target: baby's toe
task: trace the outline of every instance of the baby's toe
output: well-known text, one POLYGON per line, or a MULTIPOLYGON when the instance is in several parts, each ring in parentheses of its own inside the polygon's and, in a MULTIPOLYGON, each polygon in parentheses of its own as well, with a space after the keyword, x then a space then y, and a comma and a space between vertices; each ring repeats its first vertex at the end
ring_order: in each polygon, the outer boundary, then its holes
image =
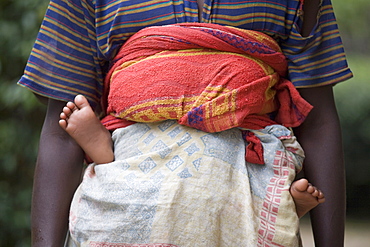
POLYGON ((319 196, 319 191, 315 188, 314 192, 310 194, 312 194, 312 196, 317 197, 319 196))
POLYGON ((76 110, 78 110, 78 108, 75 103, 71 102, 68 102, 66 105, 66 107, 70 109, 71 113, 72 112, 76 110))
POLYGON ((319 190, 319 195, 317 196, 319 199, 324 198, 324 193, 323 192, 319 190))
POLYGON ((70 116, 73 112, 74 111, 70 108, 66 106, 65 106, 62 111, 62 112, 65 116, 66 118, 70 117, 70 116))
POLYGON ((317 187, 315 187, 310 184, 309 184, 306 191, 311 194, 315 192, 316 188, 317 187))
POLYGON ((60 119, 63 120, 67 120, 68 118, 66 114, 65 112, 64 114, 64 111, 60 113, 60 119))
POLYGON ((59 123, 60 127, 64 129, 64 131, 67 127, 67 121, 65 119, 61 119, 60 121, 59 119, 59 123))

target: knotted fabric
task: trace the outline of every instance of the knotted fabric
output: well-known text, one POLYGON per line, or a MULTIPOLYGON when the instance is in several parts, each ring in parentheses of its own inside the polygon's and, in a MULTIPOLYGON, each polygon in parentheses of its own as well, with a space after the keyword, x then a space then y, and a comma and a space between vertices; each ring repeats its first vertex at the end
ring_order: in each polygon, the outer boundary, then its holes
MULTIPOLYGON (((136 122, 155 122, 173 118, 181 124, 207 132, 218 132, 237 127, 248 129, 261 129, 269 125, 280 124, 289 127, 296 127, 302 123, 312 108, 299 94, 291 82, 286 79, 287 62, 278 45, 273 38, 259 32, 206 23, 186 23, 180 24, 145 28, 131 37, 120 49, 106 78, 103 105, 107 115, 101 122, 110 130, 127 126, 136 122)), ((255 163, 264 164, 262 145, 256 144, 248 133, 245 138, 250 141, 246 154, 246 160, 255 163)))

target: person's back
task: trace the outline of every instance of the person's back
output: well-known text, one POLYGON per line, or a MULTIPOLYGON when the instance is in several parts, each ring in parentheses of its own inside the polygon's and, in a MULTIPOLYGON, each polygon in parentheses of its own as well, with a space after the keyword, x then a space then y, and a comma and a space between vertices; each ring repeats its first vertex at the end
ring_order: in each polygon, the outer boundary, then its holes
MULTIPOLYGON (((69 6, 56 0, 49 9, 48 16, 39 37, 24 76, 19 82, 39 94, 50 97, 48 114, 44 125, 36 174, 33 215, 34 242, 62 241, 66 226, 70 198, 78 183, 82 153, 59 128, 58 123, 60 111, 65 104, 52 99, 73 100, 75 93, 84 93, 94 107, 98 104, 101 91, 104 72, 116 51, 123 41, 144 26, 198 21, 198 7, 195 2, 187 1, 182 4, 171 2, 158 3, 151 13, 146 1, 132 5, 123 6, 128 2, 117 1, 110 4, 98 1, 93 5, 76 2, 69 6), (61 9, 69 9, 69 19, 65 19, 61 9), (59 207, 51 209, 44 202, 48 202, 59 207), (73 182, 65 186, 65 178, 70 178, 73 182), (49 134, 56 134, 62 138, 56 139, 49 134), (66 161, 64 153, 71 154, 66 161), (50 56, 39 56, 51 52, 50 56), (58 195, 54 192, 63 188, 58 195), (94 8, 98 9, 96 17, 94 8), (38 64, 37 70, 33 64, 38 64), (50 29, 55 31, 47 33, 50 29)), ((316 10, 319 4, 314 1, 307 3, 305 14, 311 22, 304 26, 299 15, 300 1, 286 1, 275 4, 263 2, 248 2, 244 3, 205 3, 202 21, 233 25, 265 32, 278 40, 290 62, 290 78, 296 86, 305 87, 328 85, 349 78, 350 74, 343 59, 330 59, 343 52, 340 45, 335 49, 329 44, 340 44, 339 36, 326 36, 326 48, 321 44, 316 46, 314 41, 329 29, 337 30, 335 24, 332 20, 330 8, 320 14, 319 27, 310 38, 300 37, 300 33, 309 34, 316 21, 316 10), (333 66, 333 61, 336 65, 338 73, 325 73, 323 68, 333 66), (309 69, 312 64, 319 64, 315 70, 309 69), (308 50, 305 44, 314 44, 308 50), (311 3, 315 5, 309 9, 311 3)), ((314 224, 321 217, 323 230, 315 226, 318 246, 343 242, 344 192, 343 162, 341 158, 340 133, 333 101, 331 86, 321 88, 303 89, 301 94, 316 107, 305 123, 297 132, 307 156, 305 171, 311 182, 323 189, 330 200, 315 211, 314 224), (331 229, 337 227, 336 234, 326 234, 325 228, 331 229), (332 217, 333 212, 342 217, 332 217), (330 221, 337 218, 337 222, 330 221)), ((330 6, 328 1, 323 1, 323 7, 330 6)))

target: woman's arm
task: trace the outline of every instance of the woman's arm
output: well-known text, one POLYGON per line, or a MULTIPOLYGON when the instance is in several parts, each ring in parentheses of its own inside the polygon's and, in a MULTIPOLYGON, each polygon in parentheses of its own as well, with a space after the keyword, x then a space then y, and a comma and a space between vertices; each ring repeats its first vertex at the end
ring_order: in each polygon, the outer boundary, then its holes
POLYGON ((48 108, 41 134, 39 148, 38 158, 35 173, 33 190, 32 211, 31 215, 32 221, 32 246, 46 246, 48 247, 55 246, 59 247, 63 245, 68 228, 68 220, 70 204, 75 190, 79 184, 81 176, 83 160, 83 152, 79 147, 62 128, 58 127, 59 115, 65 105, 65 102, 48 99, 48 108))
POLYGON ((311 211, 311 219, 316 247, 338 247, 343 246, 344 240, 346 194, 345 187, 345 173, 340 125, 335 105, 332 86, 324 86, 322 87, 308 88, 299 90, 301 94, 314 108, 305 121, 300 127, 294 131, 305 152, 306 156, 304 164, 304 173, 308 180, 323 191, 326 199, 325 203, 321 204, 311 211))

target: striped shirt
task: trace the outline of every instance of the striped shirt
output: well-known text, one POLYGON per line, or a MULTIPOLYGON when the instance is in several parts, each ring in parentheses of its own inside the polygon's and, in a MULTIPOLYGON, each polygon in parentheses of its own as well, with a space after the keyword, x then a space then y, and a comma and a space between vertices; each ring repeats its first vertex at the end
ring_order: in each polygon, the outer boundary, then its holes
POLYGON ((191 22, 213 23, 260 31, 273 37, 280 45, 288 61, 289 78, 296 87, 309 87, 332 84, 348 79, 352 76, 347 64, 341 40, 330 0, 323 0, 319 11, 317 25, 308 37, 302 37, 299 30, 302 25, 302 0, 263 0, 259 1, 247 0, 205 0, 203 7, 201 20, 198 16, 198 6, 196 0, 51 0, 23 75, 18 83, 41 95, 54 99, 70 101, 78 94, 84 94, 94 107, 99 103, 102 93, 104 77, 108 68, 118 49, 132 34, 147 26, 191 22))

